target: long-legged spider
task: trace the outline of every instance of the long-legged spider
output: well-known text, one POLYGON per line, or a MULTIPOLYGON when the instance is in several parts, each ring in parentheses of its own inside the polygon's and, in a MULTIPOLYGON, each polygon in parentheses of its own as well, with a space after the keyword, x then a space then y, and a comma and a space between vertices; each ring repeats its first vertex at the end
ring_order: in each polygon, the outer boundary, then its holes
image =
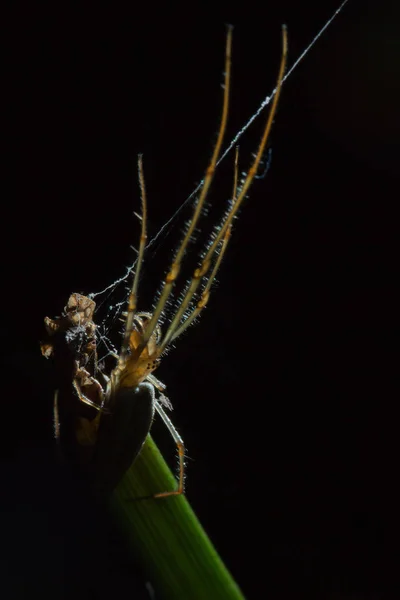
MULTIPOLYGON (((218 228, 211 236, 206 250, 192 276, 171 320, 165 331, 161 330, 160 319, 172 293, 176 281, 180 274, 183 258, 197 225, 212 183, 226 128, 228 118, 231 64, 232 30, 229 26, 226 39, 225 74, 222 114, 217 139, 210 162, 206 170, 200 193, 184 236, 176 251, 164 281, 161 293, 152 313, 137 312, 139 282, 147 238, 146 226, 147 206, 142 157, 138 158, 138 167, 142 209, 140 242, 134 277, 130 291, 120 354, 115 356, 118 362, 108 378, 97 366, 97 361, 93 359, 91 370, 87 349, 92 347, 94 326, 92 319, 94 304, 92 300, 78 294, 72 294, 64 314, 64 329, 69 331, 69 348, 74 356, 73 385, 79 404, 79 416, 76 420, 75 433, 79 444, 97 447, 91 455, 94 472, 99 473, 109 469, 114 471, 112 488, 141 449, 151 425, 155 411, 160 415, 177 445, 179 456, 179 477, 177 489, 154 494, 155 498, 182 494, 184 490, 184 443, 162 407, 166 402, 162 393, 166 387, 153 374, 168 346, 185 331, 198 316, 207 304, 212 286, 228 244, 234 219, 258 171, 276 112, 286 64, 287 48, 286 27, 282 31, 282 53, 275 94, 255 158, 239 187, 237 182, 238 156, 236 152, 234 185, 231 203, 218 228), (96 410, 96 416, 88 420, 82 410, 96 410), (191 304, 201 285, 196 305, 191 304), (121 448, 121 440, 124 436, 126 448, 121 448), (118 475, 114 474, 118 462, 118 475), (156 397, 155 389, 161 393, 156 397)), ((46 324, 49 334, 60 328, 60 322, 47 319, 46 324)), ((44 355, 51 354, 50 346, 42 345, 44 355)), ((58 419, 57 400, 55 406, 56 423, 58 419)))

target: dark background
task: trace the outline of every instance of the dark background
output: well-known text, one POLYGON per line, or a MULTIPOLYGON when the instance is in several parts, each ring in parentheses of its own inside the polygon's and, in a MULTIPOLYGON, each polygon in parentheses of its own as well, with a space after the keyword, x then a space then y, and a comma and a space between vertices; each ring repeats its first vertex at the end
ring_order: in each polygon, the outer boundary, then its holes
MULTIPOLYGON (((395 2, 350 2, 286 82, 270 142, 272 160, 267 177, 256 181, 242 211, 207 310, 164 360, 157 374, 166 384, 174 408, 173 419, 188 446, 187 497, 247 597, 397 598, 398 546, 398 413, 393 381, 398 369, 394 348, 398 338, 397 267, 399 122, 399 8, 395 2)), ((106 517, 81 504, 72 480, 53 464, 51 409, 54 384, 51 366, 39 354, 43 317, 59 315, 71 292, 97 292, 121 276, 131 261, 139 230, 132 212, 140 210, 135 157, 143 152, 149 207, 149 234, 152 238, 200 182, 215 140, 220 110, 226 22, 234 23, 232 97, 227 143, 274 87, 281 51, 280 26, 286 22, 289 33, 289 68, 340 3, 332 0, 325 3, 281 1, 278 7, 247 2, 238 13, 199 5, 117 9, 22 6, 6 22, 7 81, 4 90, 11 103, 5 114, 7 159, 3 201, 3 381, 4 503, 3 560, 8 597, 23 597, 35 589, 59 597, 91 597, 87 591, 96 581, 104 596, 123 594, 126 585, 137 586, 137 597, 145 597, 142 579, 106 517)), ((141 284, 140 309, 149 310, 188 213, 182 210, 169 233, 147 255, 141 284)), ((210 200, 214 204, 197 235, 200 245, 222 213, 231 189, 233 154, 220 167, 210 200)), ((263 114, 241 139, 240 164, 246 170, 265 122, 263 114)), ((166 431, 154 424, 155 437, 173 463, 174 449, 166 431)))

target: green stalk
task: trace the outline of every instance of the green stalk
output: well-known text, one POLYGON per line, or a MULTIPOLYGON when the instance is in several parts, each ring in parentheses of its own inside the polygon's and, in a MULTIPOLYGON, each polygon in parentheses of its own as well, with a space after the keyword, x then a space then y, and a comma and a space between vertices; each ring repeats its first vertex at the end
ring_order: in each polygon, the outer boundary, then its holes
POLYGON ((132 500, 135 498, 147 496, 157 492, 170 490, 176 488, 176 481, 153 440, 149 434, 138 457, 125 475, 112 496, 111 505, 114 514, 136 556, 141 563, 156 591, 157 596, 167 600, 179 599, 208 600, 215 598, 222 600, 244 600, 242 593, 223 563, 194 513, 187 500, 183 495, 156 499, 132 500))

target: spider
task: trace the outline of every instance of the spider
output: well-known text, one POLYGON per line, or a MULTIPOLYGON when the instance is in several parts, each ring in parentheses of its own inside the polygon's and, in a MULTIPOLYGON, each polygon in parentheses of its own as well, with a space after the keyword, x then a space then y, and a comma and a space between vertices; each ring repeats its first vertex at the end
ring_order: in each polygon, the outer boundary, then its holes
MULTIPOLYGON (((138 172, 141 195, 141 230, 137 261, 129 296, 121 348, 109 377, 98 367, 96 354, 95 325, 92 320, 95 307, 94 301, 80 294, 72 294, 61 318, 53 320, 45 318, 46 328, 50 338, 63 333, 63 346, 67 348, 71 363, 67 377, 71 377, 74 400, 60 403, 58 393, 55 398, 55 437, 61 437, 65 414, 73 423, 74 436, 79 446, 89 448, 86 460, 97 477, 107 472, 113 489, 139 452, 150 429, 155 412, 159 414, 175 441, 179 457, 179 476, 177 489, 154 494, 153 498, 163 498, 184 493, 184 443, 164 410, 170 406, 164 395, 165 385, 153 375, 167 349, 197 318, 208 302, 212 286, 229 242, 233 221, 258 171, 276 112, 286 65, 287 47, 286 26, 282 27, 282 54, 274 98, 255 157, 242 183, 238 187, 238 150, 236 152, 232 201, 216 232, 212 234, 206 250, 193 274, 169 324, 163 333, 160 320, 180 273, 183 259, 198 222, 213 180, 226 129, 229 107, 232 35, 232 27, 228 27, 226 40, 224 89, 222 113, 217 139, 210 162, 206 170, 198 198, 184 236, 176 251, 163 283, 162 290, 152 313, 137 311, 139 281, 147 240, 147 204, 142 155, 138 159, 138 172)), ((42 345, 42 352, 46 357, 56 353, 54 341, 42 345)))

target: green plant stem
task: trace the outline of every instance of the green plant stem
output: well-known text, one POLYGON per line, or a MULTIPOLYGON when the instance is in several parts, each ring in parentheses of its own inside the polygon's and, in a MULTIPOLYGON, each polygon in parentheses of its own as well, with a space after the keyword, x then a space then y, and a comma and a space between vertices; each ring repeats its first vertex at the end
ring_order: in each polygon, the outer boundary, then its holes
POLYGON ((157 596, 167 600, 209 600, 213 599, 228 600, 244 600, 243 595, 222 561, 191 508, 186 498, 182 495, 156 499, 133 500, 133 499, 176 488, 176 481, 153 440, 148 436, 141 452, 116 489, 111 500, 112 510, 118 522, 156 591, 157 596))

